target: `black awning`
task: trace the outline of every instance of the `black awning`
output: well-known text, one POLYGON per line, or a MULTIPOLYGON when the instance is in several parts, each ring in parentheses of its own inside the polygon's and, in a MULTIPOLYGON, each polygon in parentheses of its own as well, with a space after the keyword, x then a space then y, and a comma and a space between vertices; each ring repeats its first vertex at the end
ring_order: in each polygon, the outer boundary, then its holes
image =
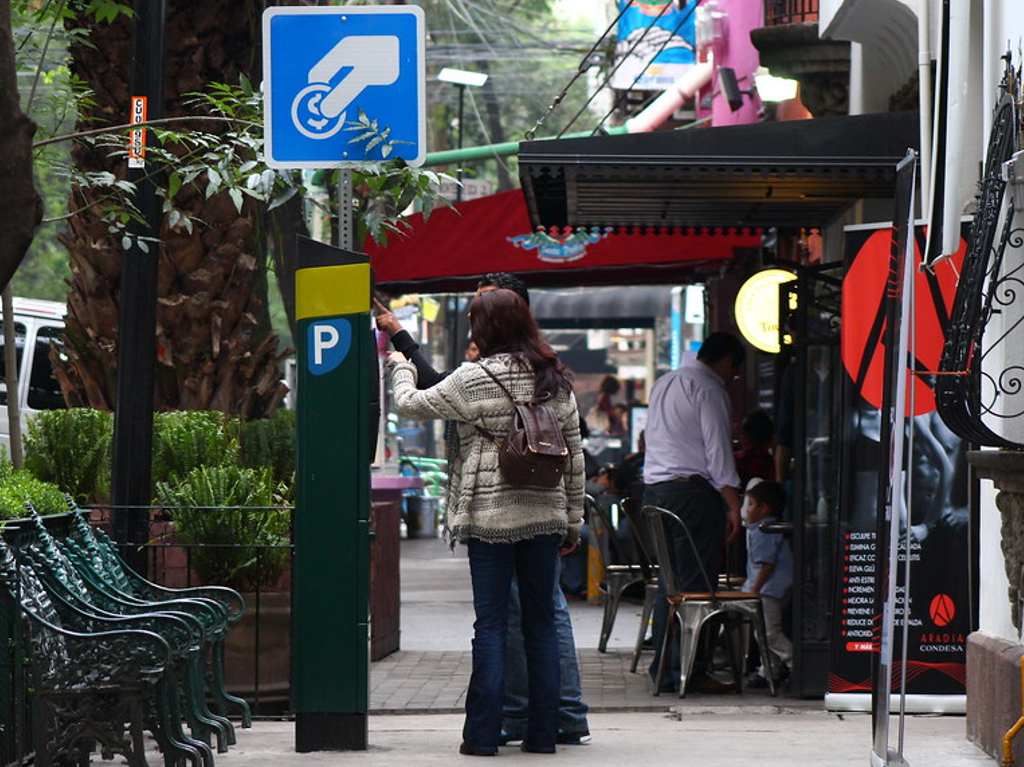
POLYGON ((522 144, 519 156, 520 174, 532 224, 536 227, 802 227, 827 225, 857 200, 890 198, 893 194, 896 165, 911 147, 918 147, 919 125, 917 113, 885 113, 856 116, 577 139, 537 141, 522 144))
POLYGON ((531 291, 531 310, 542 327, 584 328, 653 327, 655 318, 670 316, 672 287, 660 286, 615 287, 595 287, 554 290, 548 289, 531 291))

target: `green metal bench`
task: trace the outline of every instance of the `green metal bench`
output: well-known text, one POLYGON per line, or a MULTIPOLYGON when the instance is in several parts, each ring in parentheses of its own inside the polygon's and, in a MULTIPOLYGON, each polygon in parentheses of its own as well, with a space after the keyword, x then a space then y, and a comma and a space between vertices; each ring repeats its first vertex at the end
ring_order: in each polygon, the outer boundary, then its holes
POLYGON ((217 737, 218 751, 225 752, 234 733, 229 721, 213 715, 206 707, 201 668, 204 634, 202 625, 189 611, 190 605, 183 602, 154 605, 133 604, 119 599, 81 573, 67 556, 65 547, 47 532, 40 517, 35 517, 36 539, 19 550, 23 560, 43 585, 64 620, 85 629, 129 623, 146 625, 164 638, 171 651, 171 661, 161 698, 150 701, 146 719, 147 726, 161 744, 165 759, 171 765, 185 760, 197 765, 212 766, 211 736, 217 737), (185 734, 181 724, 183 719, 188 723, 191 736, 185 734))
POLYGON ((26 658, 32 705, 32 738, 35 748, 35 764, 43 767, 75 761, 83 763, 98 744, 104 757, 123 756, 131 767, 146 766, 143 736, 145 708, 164 694, 171 654, 166 640, 152 631, 124 624, 112 630, 82 631, 66 626, 46 590, 30 567, 18 564, 10 547, 0 538, 0 598, 17 609, 16 643, 27 649, 26 658))

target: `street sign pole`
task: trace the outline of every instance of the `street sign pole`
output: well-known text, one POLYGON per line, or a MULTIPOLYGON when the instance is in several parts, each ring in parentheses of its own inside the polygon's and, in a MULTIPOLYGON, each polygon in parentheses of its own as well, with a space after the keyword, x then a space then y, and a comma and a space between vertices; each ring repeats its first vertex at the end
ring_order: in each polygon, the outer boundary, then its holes
POLYGON ((377 435, 374 420, 379 417, 377 352, 370 324, 372 277, 367 255, 355 252, 351 167, 391 160, 421 165, 426 155, 425 90, 425 23, 422 9, 416 6, 269 7, 263 14, 265 159, 271 168, 339 168, 337 247, 299 237, 295 286, 298 360, 297 489, 294 528, 294 564, 292 668, 296 751, 365 750, 368 746, 370 470, 377 435))
POLYGON ((353 250, 354 230, 354 223, 352 205, 353 198, 352 175, 350 169, 340 169, 339 174, 339 180, 337 192, 338 198, 338 214, 337 243, 339 247, 348 250, 353 250))
POLYGON ((293 673, 296 751, 363 750, 368 746, 369 590, 370 432, 369 416, 370 382, 365 361, 373 351, 369 332, 371 284, 370 267, 365 256, 300 237, 296 281, 296 305, 298 360, 298 447, 297 498, 294 531, 296 555, 293 615, 293 673))

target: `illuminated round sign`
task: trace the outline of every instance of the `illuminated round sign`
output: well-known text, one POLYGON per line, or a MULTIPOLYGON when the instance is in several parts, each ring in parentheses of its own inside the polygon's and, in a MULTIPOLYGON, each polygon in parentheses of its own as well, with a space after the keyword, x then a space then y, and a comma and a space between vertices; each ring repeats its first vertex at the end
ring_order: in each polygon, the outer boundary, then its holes
POLYGON ((757 349, 770 353, 780 353, 779 334, 779 286, 797 278, 792 272, 781 269, 767 269, 753 275, 743 284, 738 293, 735 304, 735 314, 737 325, 744 338, 757 349))

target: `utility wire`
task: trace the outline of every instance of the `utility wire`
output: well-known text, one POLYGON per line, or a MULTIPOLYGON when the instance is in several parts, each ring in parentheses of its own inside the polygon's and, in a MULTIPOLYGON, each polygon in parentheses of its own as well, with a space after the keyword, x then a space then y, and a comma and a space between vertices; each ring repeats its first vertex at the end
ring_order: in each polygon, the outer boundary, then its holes
POLYGON ((650 23, 624 56, 620 57, 618 61, 602 82, 594 91, 565 127, 557 134, 557 138, 561 138, 584 112, 588 109, 590 105, 597 96, 608 84, 625 61, 630 58, 639 46, 672 4, 665 3, 657 15, 650 23))
POLYGON ((633 90, 648 69, 687 22, 700 4, 702 0, 697 0, 673 30, 654 54, 647 62, 626 90, 622 92, 620 96, 614 100, 612 106, 602 118, 590 135, 596 136, 604 124, 620 105, 628 93, 633 90))
MULTIPOLYGON (((492 143, 491 136, 477 106, 474 93, 471 87, 468 94, 471 108, 477 120, 485 139, 488 145, 492 143)), ((496 153, 492 156, 504 169, 511 177, 512 171, 501 156, 496 153)), ((454 18, 452 14, 449 15, 449 24, 453 32, 455 31, 454 24, 454 18)), ((450 10, 453 0, 446 0, 450 10)), ((459 130, 463 131, 463 126, 459 125, 459 130)))
POLYGON ((580 77, 590 69, 589 63, 592 57, 621 19, 626 12, 633 4, 635 0, 629 0, 597 40, 580 62, 574 75, 558 94, 532 128, 525 133, 526 140, 532 140, 536 133, 553 111, 561 104, 568 92, 580 77))

